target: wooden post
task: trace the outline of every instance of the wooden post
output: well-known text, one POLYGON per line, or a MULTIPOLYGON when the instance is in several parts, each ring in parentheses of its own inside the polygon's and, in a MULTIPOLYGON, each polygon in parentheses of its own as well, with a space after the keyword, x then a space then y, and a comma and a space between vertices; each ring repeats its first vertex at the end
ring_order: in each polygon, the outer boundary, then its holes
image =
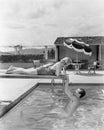
POLYGON ((99 45, 99 56, 98 60, 101 61, 102 59, 101 53, 101 49, 102 45, 99 45))
POLYGON ((56 45, 55 48, 55 61, 58 61, 58 49, 56 45))
POLYGON ((48 60, 48 46, 45 46, 45 60, 48 60))
POLYGON ((21 45, 17 45, 15 46, 14 47, 14 48, 16 52, 16 54, 17 54, 21 55, 22 47, 21 45))

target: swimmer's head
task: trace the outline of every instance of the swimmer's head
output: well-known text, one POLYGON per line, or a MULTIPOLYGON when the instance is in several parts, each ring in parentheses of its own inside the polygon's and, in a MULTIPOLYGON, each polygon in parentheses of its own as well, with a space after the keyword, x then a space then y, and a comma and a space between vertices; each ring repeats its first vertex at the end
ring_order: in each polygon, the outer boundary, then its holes
POLYGON ((86 91, 82 88, 78 88, 76 91, 76 95, 80 98, 84 97, 86 95, 86 91))

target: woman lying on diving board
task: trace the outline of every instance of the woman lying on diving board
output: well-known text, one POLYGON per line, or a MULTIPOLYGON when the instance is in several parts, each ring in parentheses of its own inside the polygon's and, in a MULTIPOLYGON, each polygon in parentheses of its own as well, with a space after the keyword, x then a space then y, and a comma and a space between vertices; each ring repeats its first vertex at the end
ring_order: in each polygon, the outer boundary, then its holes
MULTIPOLYGON (((40 75, 54 75, 58 76, 61 75, 61 71, 63 70, 65 66, 69 65, 71 63, 71 59, 68 57, 66 57, 62 59, 58 62, 51 66, 46 67, 42 66, 35 68, 28 68, 28 69, 17 67, 11 66, 7 69, 6 74, 25 74, 40 75)), ((65 71, 64 72, 65 74, 65 71)))

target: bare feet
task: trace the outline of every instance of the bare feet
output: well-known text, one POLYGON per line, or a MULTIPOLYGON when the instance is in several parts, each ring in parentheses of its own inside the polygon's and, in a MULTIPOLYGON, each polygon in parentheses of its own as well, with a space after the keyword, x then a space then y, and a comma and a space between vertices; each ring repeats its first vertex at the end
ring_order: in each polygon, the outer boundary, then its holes
POLYGON ((8 74, 12 73, 12 71, 16 68, 12 65, 7 69, 6 74, 8 74))

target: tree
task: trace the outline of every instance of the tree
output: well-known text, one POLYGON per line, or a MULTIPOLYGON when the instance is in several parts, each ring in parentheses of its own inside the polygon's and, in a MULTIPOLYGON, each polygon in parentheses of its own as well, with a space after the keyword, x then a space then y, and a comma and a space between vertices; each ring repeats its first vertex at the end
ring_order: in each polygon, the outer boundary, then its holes
POLYGON ((23 46, 21 45, 18 45, 14 46, 14 47, 17 54, 21 55, 21 53, 23 46))

